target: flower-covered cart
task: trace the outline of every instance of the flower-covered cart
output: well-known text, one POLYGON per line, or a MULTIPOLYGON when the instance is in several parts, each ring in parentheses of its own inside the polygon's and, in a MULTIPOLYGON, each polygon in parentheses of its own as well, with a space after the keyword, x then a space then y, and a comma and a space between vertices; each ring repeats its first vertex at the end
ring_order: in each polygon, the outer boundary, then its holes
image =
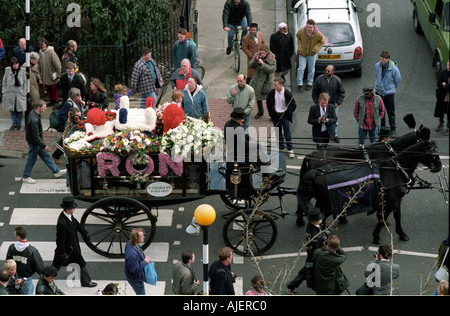
POLYGON ((208 187, 209 165, 205 159, 205 153, 216 149, 221 151, 223 144, 223 132, 212 124, 185 116, 181 108, 175 103, 161 105, 157 108, 135 109, 122 108, 116 111, 104 111, 95 108, 88 111, 85 121, 72 117, 72 124, 68 125, 64 133, 63 143, 68 163, 68 182, 72 195, 77 199, 93 203, 83 214, 80 222, 90 234, 85 240, 86 244, 95 252, 111 258, 122 258, 132 227, 142 227, 145 231, 146 241, 142 248, 148 247, 154 238, 158 211, 158 207, 196 200, 214 192, 208 187))

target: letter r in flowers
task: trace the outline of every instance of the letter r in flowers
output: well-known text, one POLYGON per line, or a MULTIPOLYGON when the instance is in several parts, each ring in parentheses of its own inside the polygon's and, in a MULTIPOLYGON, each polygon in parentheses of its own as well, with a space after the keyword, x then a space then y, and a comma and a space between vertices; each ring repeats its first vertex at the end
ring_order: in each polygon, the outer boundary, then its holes
POLYGON ((109 170, 113 176, 119 176, 120 174, 118 167, 120 163, 120 159, 117 155, 108 153, 98 153, 97 156, 97 164, 98 172, 100 177, 105 177, 106 175, 106 171, 109 170))

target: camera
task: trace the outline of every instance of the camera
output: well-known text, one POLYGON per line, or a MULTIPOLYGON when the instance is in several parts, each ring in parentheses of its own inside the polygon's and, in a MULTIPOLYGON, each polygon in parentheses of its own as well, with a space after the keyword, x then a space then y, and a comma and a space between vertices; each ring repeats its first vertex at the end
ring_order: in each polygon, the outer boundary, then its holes
POLYGON ((327 118, 327 116, 325 113, 321 118, 321 123, 324 123, 327 118))

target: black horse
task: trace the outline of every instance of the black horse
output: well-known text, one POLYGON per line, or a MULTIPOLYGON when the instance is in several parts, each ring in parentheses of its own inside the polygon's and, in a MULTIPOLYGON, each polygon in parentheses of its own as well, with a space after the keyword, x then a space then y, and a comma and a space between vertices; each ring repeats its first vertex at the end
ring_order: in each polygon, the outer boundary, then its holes
MULTIPOLYGON (((379 184, 384 193, 384 207, 379 203, 371 203, 372 212, 376 212, 379 221, 373 232, 373 241, 376 245, 380 243, 379 233, 384 224, 383 218, 385 221, 393 211, 396 224, 396 231, 402 241, 410 240, 401 227, 401 200, 407 194, 410 181, 414 179, 414 173, 419 163, 423 164, 429 168, 430 172, 440 172, 442 165, 437 150, 436 144, 432 141, 422 141, 409 147, 398 154, 395 160, 385 160, 380 162, 379 175, 380 175, 379 184)), ((329 194, 324 174, 320 168, 308 170, 300 179, 299 186, 297 193, 299 205, 298 206, 300 214, 307 214, 310 201, 314 197, 316 201, 316 206, 325 214, 324 223, 328 216, 332 214, 329 194)))
POLYGON ((374 143, 364 147, 328 147, 317 150, 306 156, 303 160, 300 173, 301 178, 308 170, 317 168, 326 164, 333 163, 358 164, 362 164, 369 160, 375 162, 389 159, 396 155, 399 152, 420 141, 425 141, 429 140, 430 134, 429 128, 421 126, 419 129, 392 140, 386 144, 381 142, 374 143))

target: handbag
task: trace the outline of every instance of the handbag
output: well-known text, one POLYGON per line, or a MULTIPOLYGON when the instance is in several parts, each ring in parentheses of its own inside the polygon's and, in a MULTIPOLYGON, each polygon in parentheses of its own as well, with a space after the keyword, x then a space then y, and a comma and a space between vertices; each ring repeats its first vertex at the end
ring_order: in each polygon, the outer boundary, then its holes
POLYGON ((447 270, 443 267, 443 263, 445 262, 449 249, 448 247, 443 258, 443 259, 439 268, 434 275, 437 281, 439 282, 445 280, 443 281, 448 281, 449 279, 449 274, 447 270))
POLYGON ((144 269, 145 279, 144 281, 149 284, 152 285, 156 285, 157 281, 157 275, 153 261, 152 261, 146 265, 144 269))

